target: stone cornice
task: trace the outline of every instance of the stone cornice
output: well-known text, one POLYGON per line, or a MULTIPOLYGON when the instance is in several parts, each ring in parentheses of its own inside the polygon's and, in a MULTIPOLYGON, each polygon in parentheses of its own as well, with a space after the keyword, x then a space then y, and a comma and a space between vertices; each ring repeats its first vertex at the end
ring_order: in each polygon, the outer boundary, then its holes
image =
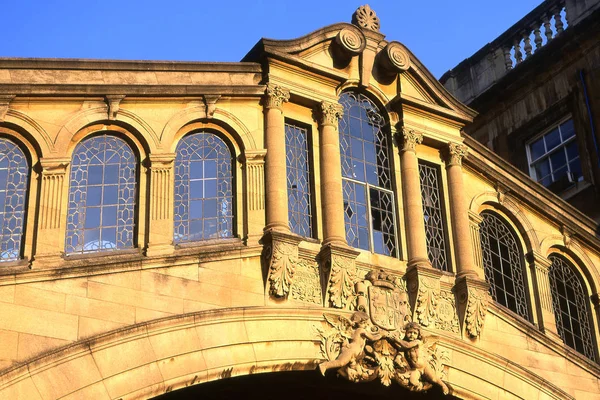
POLYGON ((128 96, 158 97, 181 96, 195 96, 212 95, 252 97, 264 95, 264 85, 185 85, 119 84, 115 85, 111 84, 0 84, 0 94, 10 94, 20 96, 63 96, 67 95, 78 96, 104 96, 108 93, 122 93, 128 96))

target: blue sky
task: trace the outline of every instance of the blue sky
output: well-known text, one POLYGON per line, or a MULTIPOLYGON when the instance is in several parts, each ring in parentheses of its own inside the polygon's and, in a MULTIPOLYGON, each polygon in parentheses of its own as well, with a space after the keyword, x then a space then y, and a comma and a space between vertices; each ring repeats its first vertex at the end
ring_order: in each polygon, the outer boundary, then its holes
MULTIPOLYGON (((0 49, 0 57, 25 57, 205 61, 239 61, 261 37, 287 39, 298 37, 324 26, 339 22, 350 22, 353 11, 365 1, 329 0, 277 0, 218 1, 186 0, 169 1, 145 0, 83 0, 4 0, 2 6, 2 27, 4 39, 0 49)), ((539 4, 542 0, 504 0, 491 2, 486 0, 442 1, 372 0, 367 3, 375 10, 381 21, 381 30, 388 40, 396 40, 404 44, 438 77, 500 34, 539 4)))

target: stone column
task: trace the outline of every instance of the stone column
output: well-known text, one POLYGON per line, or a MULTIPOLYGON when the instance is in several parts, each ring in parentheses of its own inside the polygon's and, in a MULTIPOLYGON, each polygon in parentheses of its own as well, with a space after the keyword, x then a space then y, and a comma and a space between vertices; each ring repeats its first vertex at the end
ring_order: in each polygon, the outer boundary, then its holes
POLYGON ((287 180, 286 173, 286 159, 285 128, 282 104, 289 100, 290 95, 288 90, 277 85, 268 83, 265 95, 265 146, 267 150, 265 168, 266 208, 266 230, 274 230, 289 233, 287 180))
POLYGON ((456 278, 454 289, 462 335, 474 339, 481 335, 487 313, 487 307, 490 300, 489 291, 489 286, 483 278, 483 269, 477 269, 474 254, 482 255, 480 251, 474 253, 474 246, 480 246, 479 231, 479 225, 481 218, 475 214, 470 217, 464 190, 462 171, 462 159, 468 155, 468 147, 458 143, 448 143, 446 166, 450 206, 450 212, 455 254, 456 278))
POLYGON ((320 139, 320 165, 322 205, 324 245, 330 244, 343 245, 347 245, 345 234, 341 163, 339 134, 338 131, 338 120, 343 114, 343 107, 337 103, 331 103, 323 101, 321 104, 320 139))
POLYGON ((402 180, 402 189, 406 227, 406 234, 408 249, 408 266, 406 275, 407 285, 411 306, 414 311, 413 319, 419 322, 422 326, 435 327, 438 316, 438 304, 441 296, 440 279, 442 272, 433 268, 428 258, 424 217, 418 160, 415 147, 423 141, 423 134, 402 126, 400 145, 400 156, 402 180))
POLYGON ((66 220, 68 196, 68 186, 67 171, 71 160, 67 158, 41 158, 40 163, 42 168, 41 177, 41 191, 39 199, 38 229, 36 234, 35 253, 32 264, 32 268, 57 268, 63 263, 62 256, 64 252, 65 234, 65 228, 64 224, 66 220))
POLYGON ((416 148, 417 144, 421 144, 424 136, 420 133, 403 127, 402 132, 402 143, 400 153, 401 171, 403 188, 402 186, 407 234, 408 256, 408 268, 416 266, 422 266, 431 268, 431 264, 428 258, 423 207, 420 183, 420 178, 416 148))
POLYGON ((473 250, 471 238, 473 233, 470 225, 467 202, 465 198, 462 171, 462 158, 467 156, 468 152, 467 146, 455 143, 448 143, 448 156, 446 165, 449 195, 450 201, 450 212, 455 252, 456 264, 456 273, 458 278, 468 275, 473 277, 484 278, 478 272, 475 266, 473 250))
POLYGON ((152 154, 149 156, 150 164, 150 196, 149 200, 150 208, 150 216, 148 246, 146 252, 146 256, 164 255, 172 253, 174 247, 173 244, 174 221, 173 217, 174 201, 174 167, 175 153, 168 153, 164 154, 152 154))
POLYGON ((558 333, 554 311, 552 304, 552 298, 549 277, 549 269, 552 264, 552 262, 535 251, 532 251, 527 254, 527 259, 533 272, 534 280, 534 290, 539 327, 544 332, 558 337, 558 333))

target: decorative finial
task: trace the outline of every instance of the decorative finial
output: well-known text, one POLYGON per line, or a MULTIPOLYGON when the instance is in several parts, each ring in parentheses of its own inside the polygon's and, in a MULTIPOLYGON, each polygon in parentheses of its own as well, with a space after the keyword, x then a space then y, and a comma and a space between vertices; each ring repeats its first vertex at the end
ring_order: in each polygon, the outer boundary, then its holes
POLYGON ((368 29, 374 31, 379 32, 380 28, 380 21, 375 12, 371 9, 368 4, 359 7, 355 12, 352 17, 352 23, 362 28, 368 29))

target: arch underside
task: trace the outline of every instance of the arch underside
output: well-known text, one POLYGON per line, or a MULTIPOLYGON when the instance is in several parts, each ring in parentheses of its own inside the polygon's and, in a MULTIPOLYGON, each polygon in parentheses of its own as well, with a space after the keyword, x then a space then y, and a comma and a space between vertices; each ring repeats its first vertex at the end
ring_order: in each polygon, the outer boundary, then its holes
MULTIPOLYGON (((272 373, 275 387, 284 383, 334 393, 362 393, 370 387, 374 398, 382 398, 387 394, 407 393, 401 388, 386 387, 376 382, 368 385, 351 383, 335 376, 335 371, 330 371, 324 379, 314 369, 323 360, 316 328, 324 326, 323 312, 350 315, 346 312, 320 308, 285 308, 253 307, 205 311, 160 319, 118 330, 67 346, 5 371, 0 377, 0 398, 15 399, 140 399, 157 397, 166 400, 185 398, 189 395, 219 393, 230 386, 225 383, 194 389, 198 385, 230 378, 272 373), (181 390, 177 395, 160 396, 181 390)), ((544 379, 496 354, 490 354, 454 337, 436 336, 437 343, 450 354, 445 381, 450 385, 454 398, 473 399, 497 398, 499 393, 507 397, 530 398, 531 393, 538 393, 546 398, 562 399, 571 397, 544 379)), ((231 384, 269 390, 262 382, 270 382, 269 374, 254 379, 230 380, 231 384)), ((433 388, 427 398, 437 398, 442 393, 433 388)), ((287 395, 279 392, 278 397, 287 395)))

